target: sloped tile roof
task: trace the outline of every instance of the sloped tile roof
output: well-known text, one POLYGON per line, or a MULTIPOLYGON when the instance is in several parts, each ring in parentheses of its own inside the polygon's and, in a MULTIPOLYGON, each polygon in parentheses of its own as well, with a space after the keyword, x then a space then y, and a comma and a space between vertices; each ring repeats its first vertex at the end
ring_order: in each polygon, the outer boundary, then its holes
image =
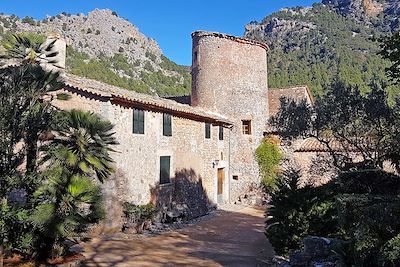
MULTIPOLYGON (((322 143, 315 138, 308 138, 303 141, 303 143, 294 151, 297 152, 329 152, 329 150, 326 145, 322 143)), ((340 141, 332 139, 330 140, 326 140, 329 141, 329 145, 332 149, 333 151, 338 152, 358 152, 359 150, 351 144, 347 144, 343 142, 338 142, 340 141)))
POLYGON ((140 93, 115 86, 106 84, 98 81, 81 77, 72 74, 64 73, 63 77, 65 85, 80 91, 92 94, 98 96, 110 98, 112 100, 121 102, 122 101, 129 105, 138 105, 145 109, 154 110, 162 112, 168 112, 174 115, 184 117, 191 119, 195 119, 230 125, 232 123, 225 117, 219 114, 195 107, 179 103, 175 101, 155 96, 140 93))
POLYGON ((300 101, 305 99, 308 103, 312 104, 314 101, 313 97, 308 87, 306 86, 293 86, 295 87, 281 88, 269 88, 268 92, 269 112, 270 116, 272 116, 278 113, 280 106, 280 98, 285 97, 293 100, 297 102, 301 102, 300 101))
POLYGON ((185 96, 172 96, 164 97, 164 98, 172 100, 182 104, 191 105, 191 96, 189 95, 185 96))

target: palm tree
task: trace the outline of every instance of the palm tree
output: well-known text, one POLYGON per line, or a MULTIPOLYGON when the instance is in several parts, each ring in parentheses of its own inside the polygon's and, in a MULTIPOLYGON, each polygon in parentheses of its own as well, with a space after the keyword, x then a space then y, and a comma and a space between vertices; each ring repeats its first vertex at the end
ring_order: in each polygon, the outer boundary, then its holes
MULTIPOLYGON (((58 73, 45 71, 39 64, 32 64, 27 60, 23 60, 22 64, 0 69, 0 204, 8 209, 0 211, 4 213, 0 217, 0 264, 1 266, 4 249, 4 242, 13 247, 19 245, 19 240, 29 235, 29 222, 20 216, 18 221, 10 219, 17 210, 26 213, 31 207, 7 207, 6 202, 7 196, 12 189, 20 189, 28 193, 36 190, 36 172, 38 153, 38 138, 41 133, 47 131, 51 124, 52 107, 42 97, 49 92, 60 89, 61 85, 58 73), (19 167, 24 160, 26 164, 26 172, 21 171, 19 167), (17 144, 24 144, 21 150, 16 150, 17 144)), ((8 55, 10 56, 16 53, 17 49, 10 49, 8 55)), ((32 49, 27 58, 34 59, 32 49)), ((17 45, 22 53, 29 50, 22 51, 21 45, 17 45)), ((22 39, 15 43, 20 44, 22 39)), ((24 43, 29 46, 28 42, 24 43)))
POLYGON ((36 227, 36 250, 40 252, 39 259, 45 259, 50 256, 56 256, 51 251, 57 251, 62 254, 69 250, 64 241, 70 237, 85 231, 89 224, 98 222, 102 218, 104 213, 101 207, 101 194, 100 187, 94 183, 93 178, 101 182, 108 178, 113 171, 110 153, 114 151, 111 146, 117 144, 112 131, 113 125, 109 122, 92 113, 75 110, 60 113, 60 124, 55 130, 55 137, 46 148, 44 160, 52 167, 42 174, 47 177, 47 182, 35 193, 40 203, 34 213, 32 219, 36 227))
MULTIPOLYGON (((23 98, 16 94, 10 95, 19 109, 14 110, 1 108, 0 114, 9 120, 16 110, 25 116, 26 120, 15 120, 20 130, 17 142, 21 140, 28 148, 24 155, 30 155, 27 160, 27 168, 39 178, 40 184, 33 189, 34 193, 29 193, 29 211, 32 228, 27 227, 23 230, 32 232, 36 257, 41 260, 45 260, 52 255, 59 255, 67 252, 66 239, 80 233, 86 229, 89 224, 97 222, 102 218, 103 212, 101 208, 101 190, 94 180, 102 182, 110 176, 113 171, 110 153, 114 151, 111 146, 117 144, 112 131, 113 125, 109 122, 92 113, 74 110, 67 112, 58 111, 45 101, 43 96, 60 85, 57 73, 45 71, 39 64, 44 60, 52 64, 52 57, 57 55, 51 51, 55 41, 45 45, 40 40, 24 35, 14 35, 5 43, 6 53, 2 58, 13 58, 19 60, 21 64, 16 67, 8 67, 0 71, 0 93, 4 87, 4 95, 11 92, 6 88, 10 82, 1 82, 1 73, 4 72, 11 77, 15 77, 11 82, 22 84, 26 84, 26 87, 20 86, 15 88, 25 89, 20 92, 23 98), (38 164, 39 152, 36 146, 29 153, 29 144, 37 146, 37 137, 42 129, 52 129, 56 137, 45 146, 40 148, 43 156, 38 164), (25 105, 19 102, 26 98, 32 99, 25 105), (53 123, 48 126, 46 116, 50 116, 53 123), (29 167, 44 163, 41 168, 29 167), (2 112, 8 110, 10 114, 2 112)), ((8 103, 7 97, 0 97, 0 100, 4 100, 4 104, 8 103)), ((1 134, 8 124, 4 122, 5 127, 0 127, 1 134)), ((0 126, 4 125, 0 116, 0 126)), ((2 244, 0 239, 0 256, 2 244)), ((0 171, 1 167, 2 154, 0 160, 0 171)), ((0 194, 0 200, 5 197, 0 194)), ((22 234, 17 231, 16 235, 22 234)), ((2 144, 0 139, 0 149, 2 144)))
POLYGON ((110 146, 118 144, 114 136, 114 132, 112 132, 113 126, 110 122, 102 119, 97 115, 91 112, 86 112, 78 110, 73 110, 61 113, 62 117, 61 121, 56 129, 57 133, 57 137, 51 142, 52 152, 49 151, 54 164, 63 165, 75 173, 82 175, 95 175, 99 181, 102 182, 109 177, 113 170, 111 164, 114 162, 110 156, 110 152, 115 152, 110 146))
POLYGON ((58 51, 53 51, 53 49, 56 39, 48 43, 45 42, 43 37, 39 35, 31 33, 22 33, 20 34, 14 34, 7 36, 3 42, 3 46, 5 49, 6 53, 0 56, 0 58, 9 59, 15 59, 23 63, 30 64, 42 62, 52 63, 56 63, 54 57, 58 55, 58 51))

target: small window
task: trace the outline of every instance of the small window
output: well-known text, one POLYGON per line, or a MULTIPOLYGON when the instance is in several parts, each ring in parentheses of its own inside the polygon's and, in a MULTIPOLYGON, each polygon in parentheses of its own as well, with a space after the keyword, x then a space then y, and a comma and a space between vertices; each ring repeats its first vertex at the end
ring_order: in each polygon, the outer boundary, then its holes
POLYGON ((160 159, 160 184, 165 184, 170 183, 170 156, 161 156, 160 159))
POLYGON ((233 180, 238 180, 238 178, 239 180, 238 175, 233 175, 233 180))
POLYGON ((219 126, 219 140, 223 140, 224 138, 224 130, 223 126, 219 126))
POLYGON ((243 120, 242 123, 242 133, 246 135, 251 135, 251 121, 249 120, 243 120))
POLYGON ((139 109, 134 109, 133 112, 133 133, 138 134, 144 134, 144 111, 139 109))
POLYGON ((210 139, 211 137, 211 124, 209 123, 205 123, 205 137, 206 139, 210 139))
POLYGON ((197 64, 198 60, 198 53, 199 52, 195 51, 193 57, 193 63, 196 64, 197 64))
POLYGON ((172 136, 172 128, 171 115, 169 114, 165 114, 164 112, 163 117, 163 135, 166 136, 172 136))

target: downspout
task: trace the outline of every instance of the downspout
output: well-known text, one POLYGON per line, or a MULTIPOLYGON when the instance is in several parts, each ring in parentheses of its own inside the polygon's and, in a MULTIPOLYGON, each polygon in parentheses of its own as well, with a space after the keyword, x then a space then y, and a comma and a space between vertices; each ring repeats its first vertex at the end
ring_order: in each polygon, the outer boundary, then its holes
POLYGON ((230 130, 229 133, 228 151, 228 165, 229 169, 228 174, 228 185, 229 189, 228 191, 228 195, 229 205, 231 202, 231 179, 232 175, 231 170, 231 142, 232 130, 234 126, 232 124, 231 126, 227 128, 230 130))

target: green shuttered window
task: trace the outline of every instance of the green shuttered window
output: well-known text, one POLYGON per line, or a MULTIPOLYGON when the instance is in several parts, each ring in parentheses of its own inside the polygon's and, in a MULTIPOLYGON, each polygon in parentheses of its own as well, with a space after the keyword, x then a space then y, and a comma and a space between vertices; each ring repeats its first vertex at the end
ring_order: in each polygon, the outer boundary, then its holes
POLYGON ((169 114, 165 114, 164 112, 163 117, 163 135, 166 136, 172 136, 172 128, 171 115, 169 114))
POLYGON ((133 133, 138 134, 144 134, 144 111, 139 109, 134 109, 133 112, 133 133))
POLYGON ((205 123, 205 137, 206 139, 210 139, 211 137, 211 124, 209 123, 205 123))
POLYGON ((161 156, 160 159, 160 184, 165 184, 170 183, 170 156, 161 156))
POLYGON ((223 126, 219 126, 219 140, 223 140, 224 138, 224 130, 223 126))

